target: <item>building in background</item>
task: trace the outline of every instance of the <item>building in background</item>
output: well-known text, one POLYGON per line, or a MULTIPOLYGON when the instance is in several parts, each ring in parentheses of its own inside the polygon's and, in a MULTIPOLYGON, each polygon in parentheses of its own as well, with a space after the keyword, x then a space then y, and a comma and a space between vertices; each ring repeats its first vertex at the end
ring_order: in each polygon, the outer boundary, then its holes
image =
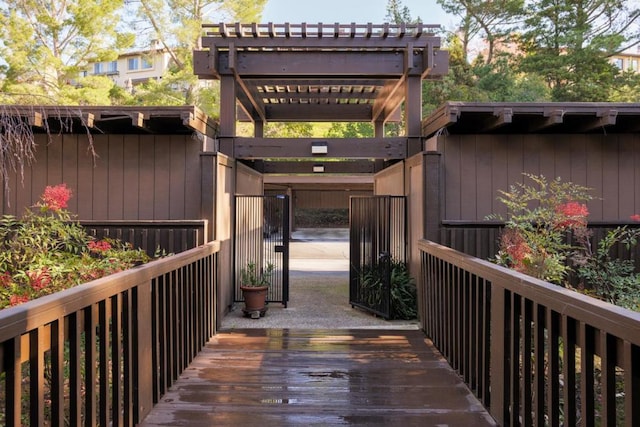
POLYGON ((171 57, 168 51, 161 47, 160 43, 154 43, 150 49, 132 51, 120 55, 117 60, 97 62, 90 62, 83 76, 96 75, 103 75, 111 78, 115 84, 132 92, 135 86, 143 83, 151 79, 160 80, 171 63, 171 57))
POLYGON ((640 44, 632 48, 628 49, 621 53, 613 56, 610 58, 612 63, 618 68, 622 71, 628 71, 639 72, 640 52, 640 44))

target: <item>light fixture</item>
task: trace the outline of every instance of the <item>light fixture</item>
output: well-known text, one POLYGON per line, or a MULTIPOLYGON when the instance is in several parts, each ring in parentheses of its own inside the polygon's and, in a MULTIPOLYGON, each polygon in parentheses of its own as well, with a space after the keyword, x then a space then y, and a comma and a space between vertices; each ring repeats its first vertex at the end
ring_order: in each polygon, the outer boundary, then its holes
POLYGON ((327 142, 325 141, 318 141, 316 142, 312 142, 311 153, 315 155, 322 154, 326 154, 328 153, 327 142))
POLYGON ((313 165, 313 172, 316 173, 323 173, 324 171, 324 165, 320 164, 317 164, 313 165))

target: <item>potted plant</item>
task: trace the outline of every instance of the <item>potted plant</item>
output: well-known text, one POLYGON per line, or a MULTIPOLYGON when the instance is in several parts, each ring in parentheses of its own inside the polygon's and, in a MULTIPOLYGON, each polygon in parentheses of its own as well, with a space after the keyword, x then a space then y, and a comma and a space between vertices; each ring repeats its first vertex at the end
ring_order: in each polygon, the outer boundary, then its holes
POLYGON ((265 268, 260 269, 255 262, 249 262, 241 271, 241 283, 240 287, 243 292, 245 304, 243 311, 245 315, 254 318, 262 317, 266 312, 266 299, 269 286, 271 283, 271 277, 275 267, 272 263, 268 263, 265 268))

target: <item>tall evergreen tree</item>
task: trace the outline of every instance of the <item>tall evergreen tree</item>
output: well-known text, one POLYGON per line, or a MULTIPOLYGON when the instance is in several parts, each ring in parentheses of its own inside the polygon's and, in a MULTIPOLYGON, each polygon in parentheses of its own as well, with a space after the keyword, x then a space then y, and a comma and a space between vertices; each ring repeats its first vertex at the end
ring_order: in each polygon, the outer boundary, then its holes
POLYGON ((487 53, 483 57, 487 63, 492 63, 495 57, 497 43, 507 37, 516 27, 522 16, 524 4, 524 0, 497 0, 493 1, 477 0, 437 0, 438 4, 448 13, 459 16, 461 20, 458 30, 463 49, 464 59, 468 61, 467 54, 471 40, 479 37, 487 42, 487 53))
POLYGON ((527 17, 520 45, 522 53, 521 70, 542 76, 551 90, 553 101, 608 101, 612 95, 617 70, 609 61, 609 57, 630 45, 638 42, 637 22, 640 17, 640 10, 631 6, 632 2, 623 0, 584 0, 576 1, 554 0, 539 0, 528 4, 527 17))

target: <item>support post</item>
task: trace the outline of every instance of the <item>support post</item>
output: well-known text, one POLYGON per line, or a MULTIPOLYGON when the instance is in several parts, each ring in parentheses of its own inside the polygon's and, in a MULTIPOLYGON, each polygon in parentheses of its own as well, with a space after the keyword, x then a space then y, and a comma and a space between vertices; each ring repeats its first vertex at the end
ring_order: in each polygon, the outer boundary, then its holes
POLYGON ((423 228, 424 238, 440 244, 440 231, 442 216, 442 207, 444 204, 442 186, 441 157, 441 153, 437 152, 429 151, 424 154, 423 166, 424 164, 424 221, 423 228))

